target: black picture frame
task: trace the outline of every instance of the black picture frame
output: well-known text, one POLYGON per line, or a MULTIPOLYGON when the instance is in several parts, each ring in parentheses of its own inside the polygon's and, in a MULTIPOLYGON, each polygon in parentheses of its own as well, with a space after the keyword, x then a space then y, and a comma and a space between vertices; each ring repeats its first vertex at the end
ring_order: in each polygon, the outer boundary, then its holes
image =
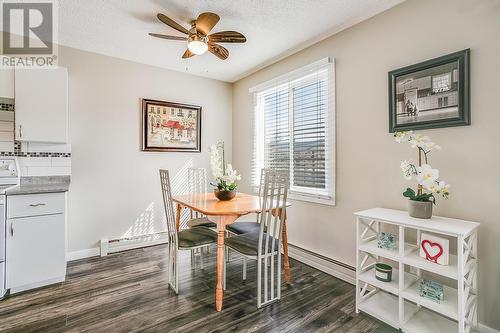
POLYGON ((446 127, 465 126, 471 124, 470 109, 470 49, 464 50, 391 71, 388 73, 389 95, 389 133, 400 131, 441 128, 446 127), (427 109, 420 111, 419 104, 424 104, 427 109), (412 87, 412 82, 415 87, 407 90, 406 87, 412 87), (445 87, 438 87, 441 82, 445 87), (398 92, 397 83, 401 86, 398 92), (446 80, 439 80, 446 76, 446 80), (451 72, 445 72, 450 68, 451 72), (405 91, 401 94, 403 87, 405 91), (434 87, 435 82, 438 88, 434 87), (430 82, 430 87, 426 87, 430 82), (433 107, 436 103, 438 107, 433 107))
POLYGON ((201 113, 202 109, 201 106, 192 105, 149 99, 142 99, 142 151, 163 152, 201 152, 201 113), (152 142, 151 137, 147 135, 155 131, 163 130, 172 124, 172 138, 166 138, 166 143, 162 144, 152 142), (175 117, 179 117, 179 112, 183 112, 181 121, 186 120, 179 124, 178 119, 170 118, 168 113, 174 111, 175 117), (151 118, 152 115, 158 116, 159 120, 153 122, 151 118), (156 115, 151 113, 151 108, 158 110, 156 115), (189 111, 189 117, 184 119, 184 113, 189 111), (185 144, 182 139, 189 142, 189 144, 185 144))

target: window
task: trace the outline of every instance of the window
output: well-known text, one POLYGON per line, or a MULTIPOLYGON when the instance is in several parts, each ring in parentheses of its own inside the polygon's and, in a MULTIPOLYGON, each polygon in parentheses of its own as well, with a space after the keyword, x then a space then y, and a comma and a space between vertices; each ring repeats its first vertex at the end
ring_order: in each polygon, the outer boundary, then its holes
POLYGON ((290 176, 290 197, 295 199, 330 204, 334 204, 334 158, 335 154, 333 141, 334 137, 334 69, 333 62, 328 59, 324 59, 271 81, 250 89, 254 96, 254 147, 253 182, 256 187, 260 179, 260 171, 263 167, 267 167, 288 172, 290 176))

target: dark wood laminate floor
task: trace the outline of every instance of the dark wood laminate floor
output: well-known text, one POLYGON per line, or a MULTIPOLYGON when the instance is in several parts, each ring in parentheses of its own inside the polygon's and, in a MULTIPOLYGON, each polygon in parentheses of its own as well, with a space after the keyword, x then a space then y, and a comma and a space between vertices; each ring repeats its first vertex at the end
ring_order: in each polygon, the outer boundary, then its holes
POLYGON ((205 268, 201 270, 198 263, 195 271, 190 268, 189 252, 182 251, 179 281, 180 292, 178 296, 167 287, 167 246, 156 246, 114 254, 103 258, 94 258, 71 262, 68 267, 67 279, 65 283, 21 294, 0 301, 0 332, 7 332, 316 332, 397 332, 380 322, 363 314, 356 315, 354 310, 355 288, 351 285, 297 261, 291 260, 293 285, 283 287, 281 301, 260 309, 256 309, 256 289, 255 262, 249 262, 247 283, 243 284, 241 277, 241 261, 234 258, 228 266, 227 290, 224 295, 224 309, 219 314, 214 310, 215 292, 215 249, 205 256, 205 268))

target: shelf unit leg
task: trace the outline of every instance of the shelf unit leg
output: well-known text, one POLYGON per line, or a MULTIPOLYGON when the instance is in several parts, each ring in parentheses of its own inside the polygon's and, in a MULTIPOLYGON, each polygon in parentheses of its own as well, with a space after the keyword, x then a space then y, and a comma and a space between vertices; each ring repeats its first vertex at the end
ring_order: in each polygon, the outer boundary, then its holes
POLYGON ((464 287, 464 260, 463 256, 464 252, 464 239, 460 235, 457 239, 457 248, 458 260, 457 258, 458 266, 458 325, 459 333, 465 333, 465 310, 464 287))
POLYGON ((360 223, 360 219, 358 216, 356 219, 356 295, 356 302, 355 309, 356 313, 359 313, 358 305, 360 300, 359 281, 358 276, 359 278, 360 266, 359 256, 360 236, 359 231, 360 223))
MULTIPOLYGON (((476 261, 478 257, 477 249, 478 235, 476 230, 473 235, 474 237, 472 244, 473 248, 472 253, 475 259, 476 261)), ((477 292, 478 288, 478 280, 479 278, 477 274, 479 270, 478 269, 478 263, 476 263, 475 270, 476 270, 476 274, 472 284, 474 290, 477 292)), ((477 305, 474 310, 473 319, 474 330, 478 328, 477 309, 477 305)), ((476 298, 476 302, 478 302, 477 297, 476 298)))
MULTIPOLYGON (((402 327, 404 323, 404 317, 405 319, 404 311, 405 313, 404 304, 404 299, 400 296, 403 290, 405 285, 404 276, 405 278, 404 269, 405 267, 403 262, 399 259, 398 266, 399 270, 398 275, 399 273, 398 280, 399 278, 398 291, 399 291, 398 295, 398 318, 400 327, 402 327)), ((403 258, 405 250, 405 230, 403 226, 399 226, 399 242, 398 246, 399 258, 403 258)))

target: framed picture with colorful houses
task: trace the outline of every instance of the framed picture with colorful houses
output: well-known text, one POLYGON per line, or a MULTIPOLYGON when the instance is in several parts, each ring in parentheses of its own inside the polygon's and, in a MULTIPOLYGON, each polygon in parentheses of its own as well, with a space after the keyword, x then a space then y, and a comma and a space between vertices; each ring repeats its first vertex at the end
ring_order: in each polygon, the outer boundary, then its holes
POLYGON ((142 151, 161 151, 194 152, 201 152, 201 107, 199 106, 176 103, 149 99, 142 99, 142 151))

